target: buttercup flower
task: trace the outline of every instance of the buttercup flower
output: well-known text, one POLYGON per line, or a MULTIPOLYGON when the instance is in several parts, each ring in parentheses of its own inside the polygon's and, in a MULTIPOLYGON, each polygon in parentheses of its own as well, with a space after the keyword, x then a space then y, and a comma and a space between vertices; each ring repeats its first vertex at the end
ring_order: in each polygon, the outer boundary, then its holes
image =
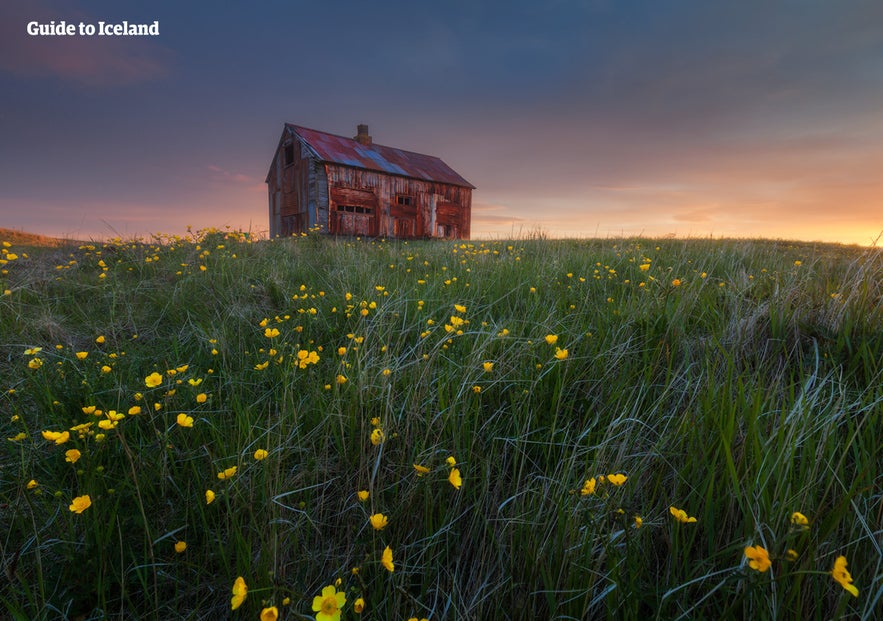
POLYGON ((178 553, 183 553, 186 549, 188 544, 184 541, 178 541, 177 543, 176 541, 174 548, 177 554, 178 553))
POLYGON ((749 567, 761 573, 766 571, 771 567, 771 562, 767 550, 761 546, 750 546, 745 548, 744 551, 745 556, 749 559, 749 567))
POLYGON ((449 475, 448 480, 452 486, 459 490, 462 484, 462 480, 460 472, 458 468, 453 468, 449 475))
POLYGON ((215 499, 216 497, 215 493, 211 490, 206 490, 205 493, 205 500, 207 505, 211 504, 215 499))
POLYGON ((369 521, 372 527, 376 530, 381 530, 387 526, 388 522, 388 517, 380 513, 376 513, 378 514, 373 514, 369 517, 369 521))
POLYGON ((81 352, 76 352, 75 355, 78 360, 83 360, 87 358, 89 352, 87 351, 79 351, 81 352))
POLYGON ((176 421, 179 426, 188 428, 192 428, 194 423, 194 419, 190 416, 185 413, 178 413, 176 421))
POLYGON ((364 610, 365 606, 365 602, 363 598, 359 596, 355 601, 353 605, 353 609, 356 614, 361 614, 364 610))
POLYGON ((196 397, 196 402, 202 404, 200 403, 205 403, 207 400, 207 394, 205 393, 199 393, 196 397))
POLYGON ((545 340, 547 344, 552 345, 556 344, 558 339, 558 336, 554 334, 549 334, 545 336, 545 340))
POLYGON ((76 449, 71 449, 65 452, 65 461, 72 463, 76 463, 79 459, 81 455, 80 451, 76 449))
POLYGON ((641 527, 643 523, 643 520, 641 516, 636 515, 634 518, 635 527, 636 529, 641 527))
POLYGON ((489 373, 493 372, 494 363, 489 361, 487 361, 483 363, 483 368, 484 372, 489 373))
POLYGON ((413 467, 417 474, 417 476, 422 476, 430 472, 430 468, 424 466, 419 464, 413 464, 413 467))
POLYGON ((239 576, 235 581, 232 588, 233 596, 231 599, 231 610, 235 610, 240 607, 246 598, 248 589, 243 577, 239 576))
POLYGON ((260 461, 264 459, 268 456, 268 452, 266 450, 262 449, 257 449, 259 450, 256 450, 253 456, 255 460, 256 460, 260 461))
POLYGON ((57 446, 65 443, 70 439, 70 433, 67 431, 60 432, 48 431, 43 431, 42 436, 48 441, 54 442, 57 446))
POLYGON ((367 490, 359 490, 357 493, 357 497, 359 501, 364 502, 368 500, 369 496, 369 491, 367 490))
POLYGON ((312 610, 317 613, 316 617, 317 621, 339 621, 341 616, 341 608, 345 605, 346 601, 345 591, 337 592, 335 586, 330 585, 323 588, 321 596, 315 596, 312 603, 312 610))
POLYGON ((264 336, 271 339, 276 337, 279 336, 280 332, 277 328, 266 328, 264 332, 264 336))
POLYGON ((555 357, 556 359, 560 360, 564 360, 568 358, 569 354, 569 353, 568 349, 556 348, 555 357))
POLYGON ((237 470, 237 466, 233 466, 228 468, 223 471, 217 473, 217 478, 221 480, 231 479, 235 474, 237 470))
POLYGON ((808 527, 809 523, 808 518, 803 514, 799 512, 794 512, 790 517, 790 522, 795 525, 803 527, 808 527))
POLYGON ((580 493, 584 496, 594 494, 596 489, 597 483, 596 479, 593 477, 585 481, 580 493))
POLYGON ((27 484, 27 489, 30 490, 35 489, 39 485, 37 481, 33 479, 31 479, 27 484))
POLYGON ((615 486, 619 486, 623 485, 626 481, 628 477, 625 475, 619 473, 617 474, 612 474, 607 476, 607 481, 611 483, 611 484, 615 486))
POLYGON ((671 506, 670 511, 671 515, 678 521, 682 523, 693 523, 698 520, 694 517, 688 516, 684 510, 671 506))
POLYGON ((376 428, 371 431, 370 439, 371 443, 376 446, 384 442, 385 438, 384 432, 380 428, 376 428))
POLYGON ((831 574, 834 580, 838 582, 842 587, 855 597, 858 597, 859 591, 852 583, 852 577, 848 570, 846 569, 847 563, 845 556, 840 555, 835 561, 831 574))
POLYGON ((149 388, 153 388, 159 386, 163 380, 163 376, 157 372, 153 372, 145 378, 145 385, 149 388))
POLYGON ((456 464, 456 460, 453 456, 449 456, 446 460, 447 465, 452 467, 457 465, 456 464))
POLYGON ((260 614, 260 621, 277 621, 278 617, 278 610, 276 606, 272 606, 263 609, 260 614))
POLYGON ((392 551, 390 547, 387 545, 382 554, 381 563, 388 571, 392 573, 394 571, 394 567, 392 551))
POLYGON ((92 503, 89 494, 73 498, 72 502, 69 507, 70 511, 75 513, 80 514, 85 510, 90 507, 92 503))

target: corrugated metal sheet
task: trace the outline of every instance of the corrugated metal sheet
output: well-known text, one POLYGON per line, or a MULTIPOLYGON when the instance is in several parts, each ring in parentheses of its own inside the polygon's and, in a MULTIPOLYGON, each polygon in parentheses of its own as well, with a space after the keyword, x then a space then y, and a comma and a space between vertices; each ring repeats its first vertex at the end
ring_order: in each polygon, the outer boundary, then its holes
POLYGON ((327 162, 431 181, 445 183, 474 189, 475 187, 452 169, 439 158, 376 144, 365 145, 353 139, 286 123, 286 128, 295 133, 314 151, 320 160, 327 162))

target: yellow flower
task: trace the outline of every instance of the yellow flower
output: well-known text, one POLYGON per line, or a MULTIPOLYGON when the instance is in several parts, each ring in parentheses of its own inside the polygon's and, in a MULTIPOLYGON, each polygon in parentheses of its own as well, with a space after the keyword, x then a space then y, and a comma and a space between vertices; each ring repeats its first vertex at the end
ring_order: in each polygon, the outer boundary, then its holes
POLYGON ((268 456, 268 452, 263 449, 259 449, 255 451, 254 455, 254 459, 260 461, 264 459, 268 456))
POLYGON ((27 483, 27 489, 30 490, 35 489, 39 485, 36 480, 32 479, 27 483))
POLYGON ((69 510, 74 513, 81 514, 85 510, 91 506, 91 499, 88 494, 73 498, 71 505, 69 506, 69 510))
POLYGON ((19 432, 19 433, 12 437, 8 437, 7 439, 12 442, 18 442, 27 438, 27 434, 24 432, 19 432))
POLYGON ((745 556, 749 559, 749 567, 761 573, 766 571, 771 567, 771 562, 767 550, 761 546, 750 546, 745 548, 744 551, 745 556))
POLYGON ((858 597, 859 591, 852 583, 852 578, 848 570, 846 569, 847 563, 845 556, 840 555, 835 561, 831 574, 834 580, 838 582, 842 587, 855 597, 858 597))
POLYGON ((347 348, 343 346, 342 346, 338 348, 337 352, 339 356, 344 356, 347 352, 347 348))
POLYGON ((269 363, 269 361, 264 361, 266 362, 260 363, 255 365, 254 369, 260 371, 264 370, 268 367, 269 363))
POLYGON ((174 548, 177 554, 178 553, 183 553, 186 549, 188 544, 184 541, 178 541, 177 543, 176 541, 174 548))
POLYGON ((413 464, 413 467, 416 472, 418 477, 426 474, 430 472, 430 468, 424 466, 419 464, 413 464))
POLYGON ((683 282, 679 279, 675 279, 671 281, 672 286, 677 287, 681 285, 682 283, 683 282))
POLYGON ((206 505, 208 505, 212 503, 215 499, 216 498, 216 494, 211 490, 206 490, 205 493, 205 497, 206 505))
POLYGON ((264 332, 264 336, 271 339, 276 337, 279 336, 280 332, 277 328, 266 328, 264 332))
POLYGON ((364 610, 365 606, 365 602, 363 598, 359 597, 354 601, 353 609, 356 614, 361 614, 364 610))
POLYGON ((379 428, 374 428, 371 433, 370 438, 371 443, 376 446, 383 443, 385 439, 385 435, 383 431, 379 428))
POLYGON ((221 480, 226 480, 232 478, 235 474, 237 470, 237 466, 233 466, 228 468, 223 471, 217 473, 217 478, 221 480))
POLYGON ((239 576, 235 581, 232 590, 233 596, 231 599, 231 610, 236 610, 243 602, 246 598, 248 589, 243 577, 239 576))
POLYGON ((341 616, 341 608, 345 605, 346 601, 345 591, 337 592, 335 586, 330 585, 323 588, 321 596, 315 596, 312 603, 312 610, 317 613, 316 617, 317 621, 339 621, 341 616))
POLYGON ((194 423, 194 419, 190 416, 185 413, 178 413, 176 421, 179 426, 188 428, 192 428, 194 423))
POLYGON ((449 483, 457 489, 459 490, 462 484, 462 480, 460 472, 458 468, 453 468, 450 473, 448 479, 449 483))
POLYGON ((340 385, 345 384, 348 380, 344 375, 340 374, 337 374, 335 380, 336 378, 336 383, 340 385))
POLYGON ((207 401, 207 397, 206 393, 199 393, 196 397, 196 402, 202 404, 200 403, 204 403, 207 401))
POLYGON ((644 263, 640 265, 639 268, 642 271, 647 271, 649 270, 651 266, 650 263, 644 263))
POLYGON ((548 334, 545 336, 545 340, 547 344, 552 345, 556 344, 558 339, 558 336, 554 334, 548 334))
POLYGON ((607 481, 611 483, 611 484, 615 486, 619 486, 623 485, 626 481, 628 477, 625 475, 619 473, 617 474, 612 474, 607 476, 607 481))
POLYGON ((57 446, 65 443, 70 439, 70 433, 67 431, 62 432, 46 431, 42 431, 42 436, 48 441, 54 442, 57 446))
POLYGON ((140 406, 131 406, 133 407, 129 408, 128 413, 130 415, 136 415, 140 414, 142 410, 141 410, 140 406))
POLYGON ((483 368, 484 372, 489 373, 493 372, 494 363, 489 361, 487 361, 483 363, 483 368))
POLYGON ((380 513, 375 513, 377 514, 372 514, 369 518, 369 522, 374 529, 379 531, 386 527, 388 523, 388 517, 380 513))
POLYGON ((260 621, 277 621, 278 617, 278 610, 276 606, 272 606, 263 609, 260 614, 260 621))
POLYGON ((100 336, 96 337, 95 342, 99 344, 103 344, 105 341, 106 340, 104 336, 102 335, 98 335, 100 336))
POLYGON ((369 497, 369 493, 368 490, 359 490, 357 493, 357 497, 359 501, 363 502, 367 501, 369 497))
POLYGON ((557 348, 556 347, 555 358, 559 360, 564 360, 568 358, 569 353, 568 349, 565 349, 557 348))
POLYGON ((102 373, 109 373, 112 371, 112 367, 111 367, 107 365, 103 365, 100 370, 101 370, 102 373))
POLYGON ((580 493, 584 496, 590 495, 595 493, 597 482, 593 476, 592 478, 585 481, 580 493))
POLYGON ((65 452, 65 461, 72 463, 76 463, 76 462, 81 456, 80 450, 75 449, 71 449, 65 452))
POLYGON ((29 361, 28 366, 31 369, 38 369, 43 366, 43 361, 38 358, 34 358, 29 361))
POLYGON ((163 376, 157 372, 153 372, 145 378, 145 385, 149 388, 153 388, 159 386, 163 380, 163 376))
POLYGON ((76 352, 75 354, 77 359, 79 360, 83 360, 87 358, 89 352, 85 351, 80 351, 82 352, 76 352))
POLYGON ((466 313, 467 309, 464 305, 456 304, 455 303, 454 307, 457 312, 462 313, 466 313))
POLYGON ((643 524, 643 520, 641 516, 635 515, 637 516, 634 516, 635 529, 640 528, 643 524))
POLYGON ((392 551, 390 547, 387 545, 382 554, 381 563, 389 572, 394 572, 394 567, 392 551))
POLYGON ((453 456, 449 456, 446 460, 447 465, 452 467, 457 465, 456 464, 456 460, 453 456))
POLYGON ((682 523, 693 523, 698 520, 694 517, 688 516, 686 512, 673 506, 670 506, 670 512, 673 517, 678 521, 682 523))
POLYGON ((808 527, 809 522, 806 516, 799 512, 794 512, 790 517, 790 523, 799 526, 804 527, 808 527))
POLYGON ((788 549, 785 554, 786 561, 787 560, 793 562, 797 560, 798 556, 798 554, 796 550, 792 549, 788 549))

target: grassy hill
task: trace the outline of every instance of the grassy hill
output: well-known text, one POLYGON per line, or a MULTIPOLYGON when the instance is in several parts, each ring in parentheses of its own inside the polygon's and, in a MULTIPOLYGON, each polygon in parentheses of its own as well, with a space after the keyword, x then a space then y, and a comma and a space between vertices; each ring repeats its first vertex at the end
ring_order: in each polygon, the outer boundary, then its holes
POLYGON ((28 252, 9 239, 0 265, 0 399, 4 443, 0 458, 0 552, 8 579, 0 588, 0 608, 12 619, 214 618, 315 618, 323 602, 331 619, 344 596, 343 618, 390 619, 676 619, 873 618, 883 601, 883 257, 878 250, 794 242, 682 240, 415 242, 302 238, 253 242, 238 234, 206 232, 187 237, 28 252))

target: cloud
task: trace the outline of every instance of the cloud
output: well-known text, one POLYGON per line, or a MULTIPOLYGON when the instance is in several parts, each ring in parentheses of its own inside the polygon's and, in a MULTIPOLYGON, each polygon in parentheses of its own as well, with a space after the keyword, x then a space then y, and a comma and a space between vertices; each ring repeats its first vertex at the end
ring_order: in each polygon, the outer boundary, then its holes
POLYGON ((164 78, 167 74, 171 59, 171 51, 145 37, 32 36, 27 34, 27 25, 31 20, 46 24, 52 21, 76 24, 83 22, 97 24, 98 20, 71 6, 61 12, 40 1, 24 3, 5 3, 0 6, 0 71, 23 78, 55 77, 90 86, 125 85, 164 78))

